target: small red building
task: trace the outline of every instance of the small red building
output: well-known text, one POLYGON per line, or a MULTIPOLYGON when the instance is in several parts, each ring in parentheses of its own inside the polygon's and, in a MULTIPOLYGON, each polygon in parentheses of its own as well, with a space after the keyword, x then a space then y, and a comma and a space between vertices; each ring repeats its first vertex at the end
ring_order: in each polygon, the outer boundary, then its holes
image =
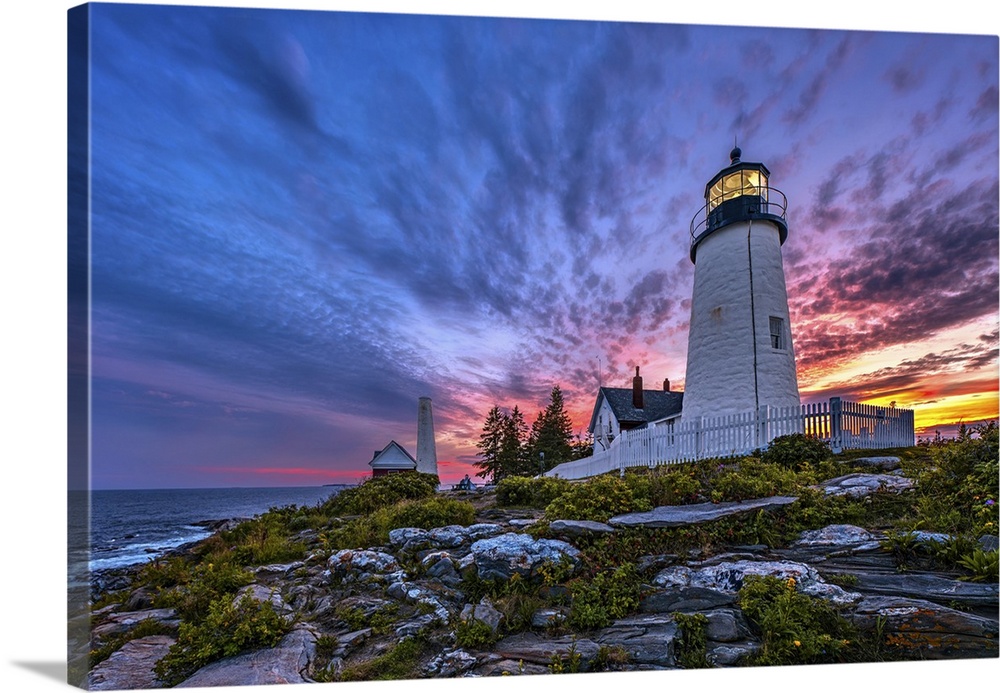
POLYGON ((377 450, 369 464, 372 468, 372 476, 376 477, 394 473, 416 470, 417 464, 415 459, 400 445, 392 439, 382 450, 377 450))

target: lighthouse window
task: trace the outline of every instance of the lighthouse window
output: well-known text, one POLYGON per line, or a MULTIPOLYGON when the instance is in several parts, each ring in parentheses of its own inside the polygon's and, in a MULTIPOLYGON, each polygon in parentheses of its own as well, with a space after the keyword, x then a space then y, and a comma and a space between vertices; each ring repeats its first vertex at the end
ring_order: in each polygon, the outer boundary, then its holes
POLYGON ((783 350, 786 348, 784 332, 784 319, 777 317, 770 317, 769 321, 770 327, 770 333, 772 348, 778 350, 783 350))
POLYGON ((750 169, 737 171, 723 177, 712 186, 709 193, 708 207, 710 211, 723 202, 738 197, 746 195, 756 195, 767 199, 767 176, 759 170, 750 169))

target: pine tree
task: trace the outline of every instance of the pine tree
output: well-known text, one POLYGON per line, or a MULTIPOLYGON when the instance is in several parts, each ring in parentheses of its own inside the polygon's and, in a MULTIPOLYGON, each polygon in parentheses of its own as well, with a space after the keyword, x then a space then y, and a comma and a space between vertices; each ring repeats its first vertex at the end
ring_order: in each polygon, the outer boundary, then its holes
POLYGON ((530 452, 531 461, 540 472, 550 469, 556 465, 573 459, 572 438, 572 422, 565 410, 561 389, 555 385, 550 394, 550 402, 544 411, 540 412, 533 425, 527 446, 530 452))
POLYGON ((573 460, 589 457, 593 455, 593 435, 587 432, 575 436, 571 442, 572 456, 573 460))
POLYGON ((479 450, 478 456, 482 459, 474 465, 482 470, 475 475, 482 478, 490 477, 494 481, 498 480, 498 474, 501 470, 505 433, 509 426, 506 415, 495 405, 488 413, 480 438, 476 445, 479 450))
POLYGON ((525 452, 524 443, 527 433, 527 426, 519 409, 515 406, 509 415, 495 405, 488 413, 477 447, 480 451, 477 455, 482 459, 474 465, 481 469, 476 475, 483 478, 489 477, 495 483, 505 477, 525 474, 525 452))
POLYGON ((527 440, 528 430, 527 425, 519 408, 515 405, 507 419, 502 460, 504 476, 516 476, 531 475, 532 473, 527 466, 528 461, 526 457, 527 449, 525 444, 527 440))

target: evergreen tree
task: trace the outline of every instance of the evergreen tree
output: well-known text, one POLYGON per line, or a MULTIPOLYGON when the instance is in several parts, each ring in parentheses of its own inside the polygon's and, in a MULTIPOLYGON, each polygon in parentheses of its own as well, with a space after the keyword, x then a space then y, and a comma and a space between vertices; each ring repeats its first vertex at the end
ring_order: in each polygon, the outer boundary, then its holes
POLYGON ((550 469, 556 465, 573 459, 572 438, 572 422, 565 410, 561 389, 555 385, 550 394, 550 402, 544 411, 540 412, 533 424, 527 447, 536 473, 550 469))
POLYGON ((527 426, 519 409, 515 406, 509 415, 495 405, 488 413, 477 447, 481 451, 477 454, 482 460, 474 464, 481 470, 476 475, 483 478, 489 477, 494 483, 508 476, 521 475, 525 473, 525 452, 524 443, 527 433, 527 426))
POLYGON ((575 436, 571 443, 572 455, 573 460, 589 457, 593 455, 593 436, 588 432, 575 436))
POLYGON ((482 460, 474 464, 482 471, 477 472, 476 476, 484 478, 489 477, 494 481, 498 480, 498 474, 501 470, 505 433, 508 427, 507 416, 495 405, 488 413, 480 438, 476 445, 479 450, 478 456, 482 460))
POLYGON ((533 475, 528 466, 526 441, 527 443, 528 428, 523 416, 516 404, 507 419, 502 460, 504 476, 514 476, 533 475))

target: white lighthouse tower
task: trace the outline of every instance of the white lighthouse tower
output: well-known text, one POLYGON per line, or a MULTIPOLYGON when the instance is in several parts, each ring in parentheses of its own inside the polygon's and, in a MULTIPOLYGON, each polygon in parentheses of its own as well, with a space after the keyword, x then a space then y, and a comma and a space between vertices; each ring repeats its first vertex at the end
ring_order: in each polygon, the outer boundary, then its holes
POLYGON ((781 251, 787 236, 785 195, 768 185, 770 171, 761 163, 741 162, 741 149, 731 150, 731 165, 712 177, 705 190, 706 205, 692 219, 690 256, 695 265, 683 410, 683 420, 757 411, 763 406, 782 407, 800 405, 781 251))
POLYGON ((431 474, 438 475, 438 470, 432 410, 432 400, 428 397, 420 397, 418 403, 418 417, 416 463, 416 471, 431 474))

